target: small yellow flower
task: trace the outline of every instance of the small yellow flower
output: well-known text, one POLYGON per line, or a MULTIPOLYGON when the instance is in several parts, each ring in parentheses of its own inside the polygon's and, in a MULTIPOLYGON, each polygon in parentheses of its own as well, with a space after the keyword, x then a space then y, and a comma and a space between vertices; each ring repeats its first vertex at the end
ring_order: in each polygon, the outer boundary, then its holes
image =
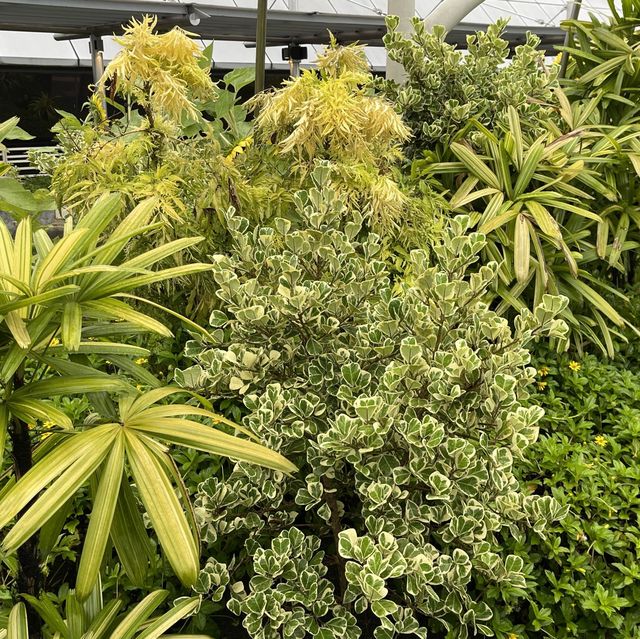
POLYGON ((32 423, 28 423, 30 424, 27 424, 28 429, 31 430, 35 429, 36 425, 32 423))
POLYGON ((60 344, 60 340, 59 339, 54 337, 51 341, 50 344, 50 346, 56 346, 60 344))
POLYGON ((579 371, 581 368, 581 364, 573 360, 569 362, 569 365, 568 365, 571 370, 575 372, 579 371))
POLYGON ((606 437, 602 435, 597 435, 594 440, 595 444, 602 447, 604 447, 608 444, 606 437))
POLYGON ((549 374, 549 370, 548 367, 544 366, 539 369, 538 368, 537 375, 540 377, 545 377, 549 374))
POLYGON ((135 364, 139 365, 143 365, 147 363, 148 361, 148 359, 144 357, 140 357, 135 360, 135 364))
POLYGON ((545 381, 538 381, 537 384, 538 390, 542 391, 547 387, 548 383, 545 381))
POLYGON ((586 574, 586 569, 581 567, 577 568, 578 571, 584 574, 585 572, 586 574))
POLYGON ((514 633, 509 633, 509 636, 508 634, 507 639, 518 639, 517 635, 514 633))
POLYGON ((138 391, 142 391, 143 390, 143 386, 140 384, 138 384, 137 383, 136 388, 138 391))
POLYGON ((239 155, 245 152, 245 149, 249 147, 253 142, 253 136, 250 136, 239 141, 237 145, 232 149, 226 157, 226 159, 231 160, 235 159, 239 155))
POLYGON ((48 420, 43 423, 43 428, 46 429, 50 429, 54 427, 55 425, 53 421, 50 421, 48 420))

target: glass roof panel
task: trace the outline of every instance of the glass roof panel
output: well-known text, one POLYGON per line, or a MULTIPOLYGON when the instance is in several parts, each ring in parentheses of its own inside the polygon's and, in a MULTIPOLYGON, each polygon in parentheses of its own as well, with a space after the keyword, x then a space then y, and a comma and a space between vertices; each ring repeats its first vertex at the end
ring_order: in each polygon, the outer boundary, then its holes
MULTIPOLYGON (((0 64, 23 64, 41 66, 90 66, 88 40, 74 40, 73 44, 56 42, 51 34, 39 34, 11 32, 0 32, 0 64)), ((487 25, 502 17, 508 18, 511 25, 522 27, 556 26, 567 17, 567 0, 486 0, 481 5, 471 12, 463 22, 480 25, 487 25)), ((387 12, 387 0, 269 0, 269 9, 281 11, 291 9, 303 12, 354 15, 381 16, 387 12)), ((255 48, 245 47, 244 43, 217 40, 214 50, 214 60, 217 67, 226 68, 251 64, 255 55, 255 48)), ((582 0, 581 17, 591 12, 602 18, 609 14, 607 0, 582 0)), ((282 60, 280 47, 269 47, 267 51, 267 68, 287 69, 289 65, 282 60)), ((385 53, 381 47, 368 47, 368 54, 372 67, 377 71, 384 71, 385 53)), ((255 8, 258 0, 204 0, 210 4, 229 7, 255 8)), ((416 0, 416 14, 422 18, 428 15, 442 0, 416 0)), ((110 38, 105 38, 105 57, 108 61, 116 54, 117 47, 110 38)), ((311 64, 315 58, 318 47, 308 47, 311 64)))
MULTIPOLYGON (((486 0, 483 4, 471 13, 465 21, 488 24, 500 17, 510 18, 512 23, 524 26, 558 25, 567 15, 568 0, 486 0)), ((371 14, 383 15, 387 13, 387 0, 270 0, 269 8, 278 10, 295 9, 301 11, 335 13, 358 15, 371 14)), ((608 0, 582 0, 582 15, 593 12, 602 17, 609 15, 608 0)), ((416 15, 424 18, 443 0, 416 0, 416 15)), ((213 0, 211 4, 252 8, 257 7, 257 0, 213 0)))

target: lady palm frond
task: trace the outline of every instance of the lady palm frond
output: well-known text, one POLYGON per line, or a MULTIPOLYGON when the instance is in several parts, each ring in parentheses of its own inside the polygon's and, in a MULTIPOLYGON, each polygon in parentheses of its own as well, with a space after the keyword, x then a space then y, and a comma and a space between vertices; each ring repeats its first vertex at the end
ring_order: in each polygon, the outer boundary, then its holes
MULTIPOLYGON (((113 599, 105 604, 102 599, 101 583, 92 594, 92 606, 82 605, 74 591, 69 591, 64 598, 64 617, 58 610, 48 594, 43 594, 38 598, 24 594, 26 600, 42 619, 56 638, 61 637, 65 639, 119 639, 136 636, 140 639, 151 639, 162 636, 167 637, 164 632, 176 623, 197 611, 201 602, 199 597, 184 598, 174 604, 166 613, 153 617, 152 616, 168 597, 169 592, 165 590, 155 590, 151 592, 135 605, 125 614, 120 613, 124 602, 120 599, 113 599)), ((0 639, 30 639, 29 626, 24 603, 17 603, 10 611, 6 629, 0 629, 0 639)), ((174 637, 194 637, 194 635, 170 635, 174 637)), ((208 635, 198 635, 198 639, 209 639, 208 635)))
POLYGON ((8 431, 19 427, 19 420, 33 421, 45 417, 62 429, 48 440, 52 447, 0 497, 0 529, 18 517, 1 544, 5 552, 13 553, 51 520, 85 483, 95 476, 97 487, 77 580, 77 594, 80 599, 88 597, 96 581, 110 537, 123 564, 134 580, 144 573, 147 542, 144 526, 131 520, 140 517, 128 482, 132 478, 165 552, 178 577, 188 586, 196 580, 199 565, 198 534, 184 510, 191 507, 176 497, 175 486, 181 482, 167 446, 182 446, 259 464, 284 472, 293 472, 294 466, 280 455, 249 439, 243 439, 214 428, 211 424, 241 431, 240 427, 207 410, 185 404, 163 406, 162 402, 179 392, 173 388, 154 388, 140 395, 126 379, 104 373, 68 356, 119 357, 146 355, 146 350, 134 345, 104 340, 121 334, 120 328, 172 335, 162 323, 130 305, 131 300, 145 301, 131 293, 143 286, 213 268, 208 264, 190 264, 169 268, 155 268, 165 260, 202 239, 194 238, 178 239, 127 259, 125 250, 132 240, 153 226, 154 201, 144 200, 115 226, 105 241, 103 234, 121 216, 121 197, 115 193, 102 196, 77 225, 67 224, 63 237, 53 243, 44 231, 32 231, 30 217, 20 221, 14 239, 0 221, 0 382, 5 392, 0 401, 0 456, 8 431), (51 406, 50 399, 59 395, 119 393, 119 407, 102 423, 75 430, 65 414, 51 406), (46 367, 50 376, 26 375, 27 364, 46 367))

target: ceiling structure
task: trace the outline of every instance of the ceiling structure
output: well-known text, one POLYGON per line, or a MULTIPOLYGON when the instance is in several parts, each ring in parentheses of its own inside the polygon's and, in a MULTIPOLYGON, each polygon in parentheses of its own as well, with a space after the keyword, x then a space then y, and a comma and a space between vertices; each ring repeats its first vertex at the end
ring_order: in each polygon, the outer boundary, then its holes
MULTIPOLYGON (((158 26, 164 30, 178 25, 199 35, 203 41, 215 40, 214 59, 217 66, 225 68, 253 64, 257 0, 214 0, 210 2, 189 2, 153 0, 0 0, 0 64, 90 66, 91 62, 87 40, 55 41, 52 33, 71 36, 110 35, 119 32, 130 18, 150 14, 158 15, 158 26)), ((270 0, 267 35, 267 68, 289 68, 281 59, 280 48, 288 43, 311 44, 311 62, 315 56, 316 47, 327 42, 329 30, 342 42, 360 41, 369 45, 368 55, 374 69, 383 70, 385 62, 385 51, 381 48, 387 0, 270 0)), ((564 36, 558 24, 566 15, 566 0, 486 0, 449 35, 449 40, 463 46, 467 36, 501 17, 510 18, 506 36, 514 46, 524 41, 528 30, 538 34, 547 50, 562 42, 564 36)), ((601 15, 606 14, 606 0, 583 0, 584 12, 593 11, 601 15)), ((416 0, 416 14, 424 18, 440 0, 416 0)), ((108 61, 116 53, 117 47, 110 38, 105 38, 105 56, 108 61)))
MULTIPOLYGON (((197 2, 187 4, 145 0, 0 0, 0 30, 35 31, 74 35, 109 35, 119 32, 131 17, 139 18, 146 14, 158 16, 158 30, 165 31, 177 25, 198 34, 203 39, 220 39, 250 42, 255 39, 257 9, 197 2)), ((355 16, 336 13, 325 14, 310 12, 271 10, 268 15, 268 29, 267 42, 271 45, 284 45, 294 42, 314 44, 327 42, 327 29, 331 29, 338 39, 345 42, 359 41, 380 43, 384 30, 384 19, 376 14, 355 16)))

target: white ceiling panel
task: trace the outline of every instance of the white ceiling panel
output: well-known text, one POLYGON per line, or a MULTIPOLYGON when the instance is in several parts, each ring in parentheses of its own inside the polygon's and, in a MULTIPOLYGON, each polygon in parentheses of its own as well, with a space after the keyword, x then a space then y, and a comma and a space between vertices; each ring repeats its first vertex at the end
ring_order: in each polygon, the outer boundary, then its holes
MULTIPOLYGON (((0 65, 16 64, 38 66, 90 66, 90 57, 87 39, 58 42, 54 40, 52 34, 24 32, 0 31, 0 65)), ((556 27, 567 15, 567 1, 561 0, 485 0, 485 2, 468 15, 463 23, 486 25, 502 17, 508 18, 511 25, 519 27, 556 27)), ((269 0, 269 9, 282 12, 291 6, 302 12, 361 16, 377 16, 386 14, 387 0, 269 0)), ((242 42, 218 40, 214 48, 214 63, 219 69, 254 64, 255 49, 246 47, 242 42)), ((582 16, 592 12, 601 17, 608 16, 607 0, 583 0, 582 16)), ((267 68, 287 69, 287 63, 282 61, 281 47, 274 46, 267 49, 267 68)), ((258 0, 207 0, 212 4, 222 7, 256 8, 258 0)), ((381 47, 369 47, 368 56, 374 69, 382 71, 385 65, 385 52, 381 47)), ((416 0, 416 14, 420 17, 426 17, 442 0, 416 0)), ((105 60, 111 60, 119 49, 111 38, 105 37, 105 60)), ((312 63, 319 47, 309 46, 310 59, 307 63, 312 63)), ((179 2, 168 2, 167 5, 175 5, 179 2)))

